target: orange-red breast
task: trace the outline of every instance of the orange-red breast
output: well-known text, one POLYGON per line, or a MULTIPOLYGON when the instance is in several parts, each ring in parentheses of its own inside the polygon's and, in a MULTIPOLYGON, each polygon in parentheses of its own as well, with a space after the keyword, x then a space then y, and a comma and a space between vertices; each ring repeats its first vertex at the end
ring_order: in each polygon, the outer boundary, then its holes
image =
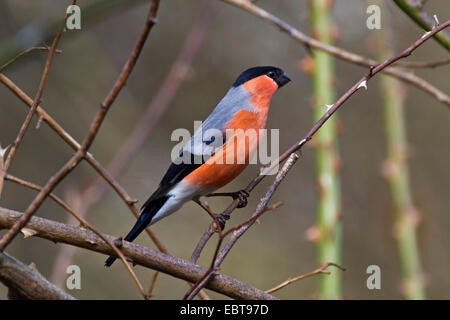
MULTIPOLYGON (((157 189, 142 206, 140 216, 132 229, 125 238, 126 241, 133 241, 146 227, 171 214, 176 211, 186 202, 200 196, 206 195, 227 184, 239 175, 246 167, 259 144, 260 130, 265 128, 271 98, 278 89, 291 80, 284 71, 278 68, 269 66, 250 68, 242 73, 213 111, 196 131, 190 141, 185 145, 177 158, 173 160, 157 189), (255 131, 256 135, 246 135, 246 131, 255 131)), ((104 265, 110 266, 117 258, 109 257, 104 265)))

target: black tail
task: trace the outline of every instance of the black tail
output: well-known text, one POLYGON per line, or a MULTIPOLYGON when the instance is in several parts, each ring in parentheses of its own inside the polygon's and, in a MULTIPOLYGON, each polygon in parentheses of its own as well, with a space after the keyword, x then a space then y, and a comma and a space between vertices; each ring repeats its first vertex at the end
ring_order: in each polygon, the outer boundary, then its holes
MULTIPOLYGON (((131 242, 150 224, 152 219, 163 205, 167 201, 168 197, 164 197, 159 199, 158 199, 145 204, 143 208, 142 212, 132 229, 127 235, 124 239, 126 241, 131 242)), ((117 258, 110 256, 105 262, 105 266, 108 267, 112 265, 117 258)))

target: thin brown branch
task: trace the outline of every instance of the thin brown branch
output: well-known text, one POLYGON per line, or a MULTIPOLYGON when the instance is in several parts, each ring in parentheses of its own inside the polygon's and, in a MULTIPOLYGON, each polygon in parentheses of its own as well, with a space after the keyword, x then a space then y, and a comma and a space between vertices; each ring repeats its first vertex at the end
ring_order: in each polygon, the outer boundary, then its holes
MULTIPOLYGON (((205 38, 212 18, 211 9, 211 1, 207 0, 200 11, 195 23, 191 28, 175 61, 155 96, 149 104, 136 127, 128 138, 112 161, 108 166, 108 171, 115 177, 119 176, 138 152, 161 117, 168 108, 176 95, 180 87, 187 77, 194 61, 205 38)), ((98 199, 101 194, 101 185, 92 185, 91 191, 100 189, 96 198, 98 199)))
MULTIPOLYGON (((294 144, 287 150, 274 162, 260 173, 249 185, 246 189, 252 190, 264 177, 266 173, 271 171, 270 170, 274 167, 289 157, 292 153, 300 150, 314 135, 331 116, 357 91, 362 88, 367 88, 367 82, 375 75, 395 62, 412 54, 412 52, 416 49, 436 33, 446 28, 450 25, 450 20, 433 29, 428 35, 422 37, 409 47, 397 55, 394 56, 375 67, 370 69, 370 71, 358 81, 346 92, 340 97, 337 101, 308 132, 308 133, 294 144)), ((236 202, 235 200, 229 208, 231 209, 236 202)))
MULTIPOLYGON (((125 257, 117 247, 114 243, 103 237, 104 236, 91 225, 82 217, 61 199, 57 196, 50 192, 49 197, 52 199, 62 207, 72 216, 79 221, 80 225, 84 227, 89 229, 95 233, 111 247, 117 254, 124 264, 127 270, 130 274, 144 298, 148 298, 146 294, 141 283, 132 269, 129 265, 125 257)), ((14 182, 26 187, 34 190, 41 191, 43 188, 35 184, 11 175, 7 174, 5 178, 10 181, 14 182)))
POLYGON ((338 268, 343 271, 345 271, 345 268, 337 264, 331 262, 327 262, 320 267, 312 271, 298 276, 293 278, 290 278, 278 285, 268 290, 265 291, 268 293, 272 293, 281 289, 287 286, 288 285, 300 280, 310 277, 317 274, 330 274, 330 271, 326 270, 329 266, 333 266, 338 268))
POLYGON ((211 237, 215 232, 217 229, 215 223, 211 223, 207 230, 204 233, 195 248, 190 259, 191 263, 196 263, 198 260, 204 248, 211 237))
POLYGON ((427 62, 428 61, 406 61, 399 63, 401 62, 396 63, 397 66, 399 66, 407 68, 435 68, 447 65, 450 65, 450 59, 443 59, 443 60, 427 62))
MULTIPOLYGON (((249 219, 242 223, 230 229, 223 233, 219 231, 219 238, 210 267, 204 275, 189 292, 185 295, 185 299, 192 299, 196 294, 200 290, 208 283, 222 263, 226 255, 237 240, 263 213, 267 211, 268 203, 281 182, 286 176, 288 172, 295 163, 299 157, 296 153, 292 153, 287 161, 279 171, 276 177, 263 198, 262 198, 255 211, 249 219), (232 232, 234 234, 219 254, 222 243, 225 237, 232 232)), ((217 224, 217 221, 213 222, 217 224)))
POLYGON ((206 202, 202 202, 199 198, 194 198, 193 201, 206 211, 213 221, 216 227, 216 231, 220 234, 222 230, 222 229, 218 220, 215 214, 210 207, 206 202))
POLYGON ((216 246, 212 261, 207 271, 191 288, 185 295, 183 299, 186 300, 192 300, 201 290, 206 284, 209 279, 212 275, 217 269, 214 263, 216 260, 222 243, 225 235, 222 232, 222 228, 216 216, 207 203, 204 203, 197 198, 193 200, 200 205, 210 216, 213 220, 213 224, 215 225, 215 229, 219 236, 218 242, 216 246))
POLYGON ((159 273, 158 271, 155 271, 153 274, 149 287, 147 294, 148 298, 151 299, 149 298, 153 297, 153 291, 157 277, 158 277, 159 273))
POLYGON ((18 297, 22 299, 56 300, 74 300, 74 297, 57 288, 46 279, 36 270, 23 264, 19 261, 5 253, 0 253, 0 281, 8 287, 10 291, 9 298, 18 297))
MULTIPOLYGON (((43 46, 41 47, 32 47, 25 50, 16 55, 16 56, 1 66, 0 67, 0 72, 13 63, 21 57, 26 54, 33 51, 48 51, 51 49, 47 46, 43 46)), ((55 53, 61 53, 62 51, 57 49, 56 48, 55 53)))
MULTIPOLYGON (((222 1, 231 4, 244 10, 264 20, 268 21, 276 26, 282 31, 287 33, 288 35, 304 45, 326 52, 338 58, 351 63, 369 68, 378 65, 377 61, 359 55, 331 45, 326 44, 309 37, 300 31, 279 18, 261 8, 246 0, 220 0, 222 1)), ((392 67, 387 68, 382 68, 383 72, 415 86, 423 90, 443 103, 450 107, 450 97, 446 94, 423 79, 410 72, 405 71, 392 67)))
POLYGON ((274 180, 267 190, 265 194, 261 199, 251 217, 242 223, 230 229, 224 234, 227 235, 233 232, 232 236, 221 251, 219 256, 215 263, 217 267, 222 263, 226 256, 240 236, 242 236, 245 231, 249 229, 254 223, 263 213, 267 211, 267 207, 270 200, 278 187, 294 164, 295 164, 299 157, 295 152, 290 153, 289 157, 277 174, 274 180))
MULTIPOLYGON (((117 256, 113 249, 91 230, 61 223, 37 217, 32 217, 26 227, 33 230, 37 233, 34 236, 46 239, 55 242, 64 243, 107 255, 117 256)), ((206 269, 189 262, 136 244, 123 241, 121 250, 126 257, 134 264, 139 265, 168 274, 181 279, 194 283, 205 274, 206 269)), ((212 280, 208 281, 207 288, 235 299, 276 299, 263 291, 221 274, 216 274, 212 280)), ((9 229, 24 213, 14 211, 0 207, 0 229, 9 229)), ((115 237, 104 235, 109 241, 114 241, 115 237)))
POLYGON ((220 249, 222 243, 224 238, 224 234, 222 232, 222 228, 217 218, 217 217, 207 203, 204 203, 197 198, 194 198, 194 202, 195 202, 205 210, 213 220, 213 224, 215 225, 215 229, 219 236, 218 242, 214 253, 212 261, 209 268, 205 274, 195 283, 185 295, 183 299, 186 300, 192 300, 202 289, 206 284, 210 277, 217 269, 214 264, 220 249))
MULTIPOLYGON (((135 205, 135 201, 131 199, 131 198, 125 190, 99 162, 87 151, 85 158, 88 163, 103 177, 125 203, 136 218, 140 215, 135 205)), ((40 118, 50 126, 66 143, 76 151, 80 149, 81 145, 68 133, 63 129, 61 125, 52 118, 42 107, 38 106, 36 111, 40 118)), ((31 107, 33 100, 14 83, 7 77, 4 74, 0 73, 0 81, 28 106, 31 107)), ((148 226, 146 230, 149 235, 159 250, 163 252, 167 251, 165 246, 148 226)))
MULTIPOLYGON (((39 191, 43 188, 31 182, 27 181, 8 173, 5 177, 5 180, 13 182, 33 190, 39 191)), ((49 197, 53 200, 65 210, 72 216, 74 216, 74 217, 78 215, 75 210, 74 210, 66 203, 60 198, 53 193, 49 193, 49 197)))
MULTIPOLYGON (((434 29, 427 34, 423 36, 402 52, 388 59, 376 67, 371 67, 368 73, 359 80, 337 100, 335 104, 330 107, 327 111, 304 136, 283 153, 278 159, 262 170, 258 176, 252 180, 248 186, 244 189, 249 194, 264 178, 272 169, 298 151, 306 144, 332 115, 354 94, 361 88, 367 89, 367 83, 372 77, 397 61, 403 58, 410 56, 415 50, 436 33, 450 26, 450 20, 434 28, 434 29)), ((276 180, 269 188, 264 197, 258 205, 256 211, 252 214, 251 218, 242 224, 226 232, 226 234, 233 231, 233 234, 220 253, 215 263, 215 268, 219 267, 221 263, 236 242, 254 222, 261 213, 262 213, 273 193, 272 189, 277 187, 276 180)), ((211 227, 211 225, 201 238, 201 249, 198 244, 195 253, 197 258, 200 254, 200 251, 206 244, 211 227)), ((235 199, 223 213, 229 215, 238 207, 239 200, 235 199)), ((209 272, 208 278, 214 273, 209 272)))
MULTIPOLYGON (((214 221, 205 232, 196 246, 190 259, 191 262, 196 263, 199 257, 205 246, 213 234, 218 230, 216 219, 214 221)), ((264 212, 274 210, 281 206, 283 204, 280 202, 274 203, 276 204, 266 206, 263 211, 264 212)), ((253 221, 254 220, 256 221, 258 217, 254 218, 251 218, 243 222, 240 226, 253 221)), ((209 209, 205 209, 210 215, 214 216, 214 214, 208 206, 206 207, 209 209)), ((221 236, 224 237, 230 233, 229 230, 221 236)))
POLYGON ((4 166, 4 161, 5 155, 9 147, 10 146, 8 146, 4 148, 0 145, 0 196, 1 196, 3 188, 4 182, 4 174, 2 174, 4 166))
MULTIPOLYGON (((180 86, 186 78, 194 60, 202 44, 211 21, 211 2, 207 0, 200 12, 196 21, 189 32, 177 58, 163 82, 155 97, 148 106, 144 114, 131 134, 113 159, 108 165, 107 170, 113 178, 117 178, 125 169, 130 162, 139 151, 147 139, 150 133, 175 96, 180 86)), ((83 204, 82 212, 86 211, 88 207, 100 199, 105 189, 105 184, 103 184, 101 179, 95 179, 86 186, 83 186, 83 191, 80 197, 84 199, 83 204)))
MULTIPOLYGON (((212 1, 206 0, 201 8, 197 18, 189 31, 187 36, 176 59, 162 83, 155 96, 148 105, 140 120, 107 167, 109 173, 115 180, 121 175, 142 147, 156 124, 170 105, 187 76, 208 32, 210 24, 212 20, 212 1)), ((82 216, 88 215, 88 208, 101 199, 106 189, 107 185, 100 177, 96 177, 88 183, 82 186, 71 188, 69 194, 72 199, 83 199, 78 202, 77 212, 82 216)), ((55 263, 54 274, 52 277, 56 282, 61 281, 65 275, 62 269, 57 266, 62 259, 58 259, 63 256, 65 261, 70 260, 76 248, 69 246, 65 246, 61 248, 55 263)), ((206 295, 202 293, 202 298, 209 299, 206 295)), ((167 249, 160 251, 168 253, 167 249)))
POLYGON ((124 86, 135 65, 147 37, 155 22, 156 13, 159 5, 159 0, 153 0, 143 29, 136 45, 130 55, 113 87, 100 106, 100 109, 94 119, 90 127, 89 132, 81 147, 75 154, 46 184, 28 207, 26 212, 4 236, 0 240, 0 251, 3 251, 6 247, 13 239, 21 229, 25 226, 32 216, 55 187, 59 183, 75 168, 86 155, 87 151, 94 140, 105 117, 109 109, 121 90, 124 86))
MULTIPOLYGON (((34 99, 29 111, 12 145, 5 162, 0 173, 0 181, 3 180, 6 173, 10 166, 18 148, 20 145, 35 113, 37 108, 40 103, 41 99, 43 93, 53 59, 56 49, 58 43, 63 33, 67 16, 67 14, 64 22, 57 33, 55 37, 49 50, 48 54, 37 92, 34 99)), ((76 3, 76 0, 72 1, 72 5, 76 3)))
POLYGON ((220 248, 224 238, 222 234, 220 232, 219 234, 219 238, 213 257, 212 261, 209 268, 208 269, 204 274, 191 288, 185 295, 183 299, 186 300, 192 300, 205 286, 209 280, 210 278, 218 269, 215 265, 214 261, 215 262, 219 253, 220 248))

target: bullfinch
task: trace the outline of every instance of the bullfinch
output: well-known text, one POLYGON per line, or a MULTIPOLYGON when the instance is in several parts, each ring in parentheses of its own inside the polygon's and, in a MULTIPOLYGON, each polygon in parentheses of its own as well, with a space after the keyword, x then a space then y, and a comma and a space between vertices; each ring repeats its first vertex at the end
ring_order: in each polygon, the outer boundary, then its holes
MULTIPOLYGON (((259 66, 243 71, 226 94, 213 111, 195 132, 189 141, 174 158, 157 189, 142 206, 139 218, 124 240, 131 242, 148 226, 177 211, 184 203, 209 194, 215 190, 227 184, 235 178, 246 168, 259 145, 261 129, 265 128, 269 108, 272 97, 277 90, 291 80, 281 68, 269 66, 259 66), (242 134, 250 130, 259 132, 255 135, 248 135, 241 139, 242 134)), ((231 194, 245 202, 239 206, 245 206, 247 193, 243 195, 242 191, 231 194)), ((104 264, 109 267, 115 261, 116 257, 109 257, 104 264)))

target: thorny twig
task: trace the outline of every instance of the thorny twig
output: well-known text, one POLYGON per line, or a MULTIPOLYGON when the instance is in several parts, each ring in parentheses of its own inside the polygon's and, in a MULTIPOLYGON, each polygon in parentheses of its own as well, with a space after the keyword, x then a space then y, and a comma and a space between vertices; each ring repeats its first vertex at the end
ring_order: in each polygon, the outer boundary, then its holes
MULTIPOLYGON (((277 174, 275 179, 268 189, 266 193, 257 206, 256 209, 250 218, 242 223, 230 229, 223 233, 219 230, 219 238, 210 267, 204 275, 189 292, 185 295, 185 299, 192 299, 198 291, 202 289, 208 282, 223 261, 226 255, 235 242, 233 239, 239 232, 244 233, 264 212, 268 211, 267 207, 269 201, 281 182, 286 176, 288 172, 297 160, 299 156, 294 152, 290 154, 289 158, 277 174), (222 243, 225 237, 232 232, 234 234, 219 254, 222 243)), ((219 226, 214 214, 214 223, 219 226)))
MULTIPOLYGON (((131 53, 112 89, 101 104, 99 110, 92 123, 88 134, 81 147, 69 161, 59 170, 57 174, 50 179, 31 203, 26 211, 0 240, 0 251, 3 251, 6 247, 31 218, 36 211, 58 183, 66 177, 79 163, 85 156, 89 148, 96 136, 107 112, 124 86, 135 65, 149 33, 155 23, 156 14, 159 4, 159 0, 152 0, 149 12, 143 29, 135 47, 131 53)), ((146 296, 143 288, 139 288, 145 298, 146 296)), ((37 107, 38 101, 34 101, 36 105, 34 109, 37 107)))
POLYGON ((281 289, 292 283, 312 276, 318 274, 330 274, 330 271, 326 270, 329 266, 333 266, 339 268, 340 270, 345 271, 345 268, 337 264, 331 262, 327 262, 320 267, 312 271, 298 276, 293 278, 290 278, 278 285, 270 289, 266 290, 267 293, 272 293, 281 289))
MULTIPOLYGON (((417 4, 417 1, 405 0, 392 0, 396 5, 417 24, 426 31, 432 30, 435 25, 439 23, 436 16, 430 17, 424 10, 423 3, 417 4)), ((434 38, 441 46, 450 51, 450 35, 444 32, 435 35, 434 38)))
MULTIPOLYGON (((95 160, 87 151, 94 138, 97 133, 101 123, 110 105, 111 105, 121 89, 121 83, 123 85, 131 71, 130 69, 124 80, 119 78, 107 98, 101 106, 101 109, 92 125, 88 136, 81 146, 72 138, 68 135, 65 135, 65 131, 61 128, 62 135, 69 144, 73 145, 77 151, 74 157, 58 173, 56 177, 53 177, 41 191, 36 199, 32 203, 25 214, 18 216, 10 231, 6 234, 7 236, 18 223, 26 224, 26 222, 19 222, 23 219, 30 219, 33 213, 51 192, 58 182, 62 180, 83 158, 91 159, 91 162, 95 160)), ((355 86, 350 89, 347 96, 345 95, 334 105, 330 109, 327 113, 310 131, 306 137, 302 139, 292 147, 285 152, 281 157, 264 171, 268 173, 274 166, 283 161, 293 153, 301 148, 334 112, 355 92, 362 87, 366 87, 366 82, 374 75, 378 72, 383 70, 389 74, 390 70, 395 68, 385 68, 395 62, 399 59, 410 55, 413 50, 419 46, 430 37, 446 27, 448 27, 448 21, 443 25, 437 26, 429 33, 415 43, 409 51, 405 50, 403 55, 396 56, 376 67, 373 67, 376 63, 368 59, 347 52, 340 49, 343 52, 328 52, 335 55, 340 58, 362 65, 370 65, 371 69, 368 75, 362 79, 355 86), (353 55, 354 60, 344 58, 346 54, 353 55)), ((446 95, 414 75, 408 74, 413 77, 408 80, 402 79, 415 84, 436 97, 441 101, 448 104, 449 99, 446 95)), ((232 232, 234 238, 241 230, 245 229, 242 233, 258 218, 253 216, 246 221, 222 234, 222 238, 232 232)), ((194 286, 193 290, 199 290, 210 282, 210 278, 215 274, 217 267, 214 267, 209 274, 205 273, 203 277, 198 279, 199 287, 194 286)), ((93 165, 105 179, 109 182, 116 188, 120 187, 108 174, 106 171, 101 172, 102 167, 98 164, 97 166, 93 165)), ((215 257, 212 265, 216 265, 219 260, 224 258, 226 254, 230 250, 226 246, 218 256, 217 252, 221 243, 216 247, 215 257), (225 249, 229 250, 224 252, 225 249)), ((261 174, 252 181, 247 188, 251 191, 263 178, 261 174)), ((239 201, 236 199, 224 213, 229 215, 237 206, 239 201)), ((31 104, 30 114, 33 107, 35 112, 39 113, 39 101, 34 100, 31 104)), ((134 202, 125 192, 122 196, 129 206, 133 207, 134 202)), ((152 9, 156 5, 155 14, 159 1, 152 1, 152 9)), ((267 205, 259 211, 258 216, 268 209, 267 205)), ((149 19, 146 25, 150 24, 150 29, 154 22, 154 19, 149 19)), ((238 3, 243 2, 236 0, 222 0, 232 3, 238 3)), ((391 71, 391 75, 402 78, 402 74, 397 72, 395 76, 391 71)), ((136 56, 130 58, 130 60, 136 60, 140 50, 138 50, 136 56)), ((324 50, 320 45, 316 44, 316 48, 324 50)), ((47 123, 50 118, 46 118, 42 116, 47 123)), ((0 243, 1 248, 3 245, 3 237, 0 243)), ((231 243, 229 248, 233 245, 232 239, 228 242, 231 243)), ((314 46, 305 41, 304 43, 308 45, 314 46)), ((42 109, 40 109, 42 114, 46 112, 42 109)), ((332 47, 332 51, 339 48, 332 47)), ((121 75, 125 73, 125 67, 121 75)), ((19 228, 14 235, 21 229, 19 228)), ((269 20, 271 18, 263 17, 269 20)), ((276 24, 276 21, 271 21, 276 24)))
MULTIPOLYGON (((338 58, 361 66, 368 67, 374 66, 379 63, 376 61, 331 45, 326 44, 309 37, 300 31, 279 18, 246 0, 220 0, 222 1, 231 4, 244 10, 254 15, 270 22, 299 42, 310 47, 324 51, 338 58)), ((389 75, 411 84, 423 90, 431 95, 441 102, 450 107, 450 97, 446 94, 432 85, 428 82, 410 72, 393 67, 383 69, 383 72, 389 75)))
MULTIPOLYGON (((403 58, 410 56, 414 50, 420 46, 432 36, 442 30, 450 26, 450 19, 444 23, 436 27, 431 31, 427 33, 402 52, 388 59, 382 63, 376 66, 371 66, 368 73, 359 80, 337 100, 335 104, 331 106, 318 122, 305 135, 282 154, 277 160, 273 162, 267 167, 255 178, 251 182, 245 189, 249 194, 256 185, 264 179, 265 175, 269 172, 276 166, 301 149, 314 135, 333 114, 355 93, 362 88, 367 89, 367 83, 372 77, 397 61, 403 58)), ((235 243, 251 225, 254 221, 250 223, 246 223, 237 229, 233 228, 233 235, 221 251, 214 263, 214 268, 218 267, 224 259, 235 243)), ((195 250, 196 257, 191 258, 191 261, 196 261, 207 242, 212 235, 211 226, 205 232, 195 250)), ((270 198, 273 193, 269 193, 277 180, 275 180, 260 203, 250 219, 258 215, 259 210, 268 204, 263 201, 266 197, 270 198)), ((223 213, 230 215, 237 207, 239 200, 235 199, 223 213)), ((205 276, 208 280, 213 275, 213 271, 209 270, 205 276)), ((207 283, 207 281, 203 281, 202 285, 207 283)), ((201 288, 200 282, 197 287, 201 288)))

